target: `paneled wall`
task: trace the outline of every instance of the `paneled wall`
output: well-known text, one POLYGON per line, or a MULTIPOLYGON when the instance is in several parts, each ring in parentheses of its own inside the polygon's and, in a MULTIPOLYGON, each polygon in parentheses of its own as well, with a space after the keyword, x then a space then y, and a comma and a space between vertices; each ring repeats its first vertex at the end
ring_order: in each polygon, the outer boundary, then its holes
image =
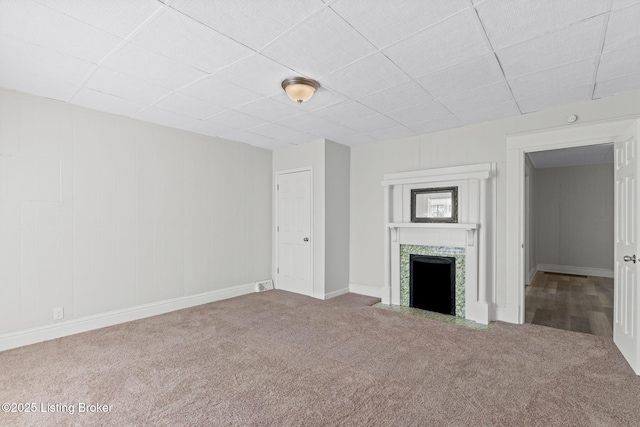
POLYGON ((9 91, 0 91, 0 293, 0 335, 53 323, 53 307, 63 307, 66 320, 227 288, 271 277, 271 152, 245 145, 202 136, 9 91))

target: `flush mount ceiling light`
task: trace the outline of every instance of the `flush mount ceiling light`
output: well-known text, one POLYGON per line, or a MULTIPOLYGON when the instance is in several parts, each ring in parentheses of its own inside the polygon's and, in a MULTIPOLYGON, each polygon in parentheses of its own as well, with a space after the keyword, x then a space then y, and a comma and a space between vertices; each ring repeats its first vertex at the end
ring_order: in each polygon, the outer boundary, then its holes
POLYGON ((290 99, 300 104, 309 100, 320 86, 318 82, 314 80, 301 77, 291 77, 282 81, 282 87, 290 99))

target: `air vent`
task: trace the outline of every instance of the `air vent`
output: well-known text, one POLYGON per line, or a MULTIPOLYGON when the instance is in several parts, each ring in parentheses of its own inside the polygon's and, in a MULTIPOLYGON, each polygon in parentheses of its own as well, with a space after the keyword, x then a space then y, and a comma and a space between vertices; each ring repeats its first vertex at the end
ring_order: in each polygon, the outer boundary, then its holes
POLYGON ((274 282, 270 279, 262 281, 259 281, 255 283, 256 287, 256 292, 263 292, 265 291, 274 289, 273 283, 274 282))

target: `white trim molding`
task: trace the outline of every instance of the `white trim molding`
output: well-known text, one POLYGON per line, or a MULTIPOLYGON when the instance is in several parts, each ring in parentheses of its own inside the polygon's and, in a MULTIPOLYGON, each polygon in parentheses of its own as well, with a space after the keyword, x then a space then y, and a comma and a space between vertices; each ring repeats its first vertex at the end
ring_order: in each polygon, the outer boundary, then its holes
POLYGON ((0 351, 11 349, 93 330, 162 314, 191 307, 240 296, 255 292, 255 282, 247 284, 234 286, 201 294, 176 298, 108 312, 60 322, 39 327, 0 335, 0 351))
POLYGON ((355 284, 351 283, 349 285, 349 292, 353 293, 372 297, 381 298, 382 288, 368 285, 355 284))
POLYGON ((338 296, 346 294, 350 292, 349 288, 344 288, 339 290, 328 293, 325 294, 323 299, 325 300, 334 298, 338 296))
POLYGON ((589 276, 612 278, 614 277, 614 273, 613 269, 584 267, 550 264, 538 264, 537 271, 544 272, 565 274, 589 276))
POLYGON ((524 232, 524 183, 525 157, 526 153, 556 149, 610 143, 632 123, 635 117, 629 117, 620 119, 599 121, 538 131, 534 131, 507 135, 506 202, 506 307, 497 314, 496 319, 512 323, 524 323, 525 317, 525 273, 524 250, 525 239, 524 232))

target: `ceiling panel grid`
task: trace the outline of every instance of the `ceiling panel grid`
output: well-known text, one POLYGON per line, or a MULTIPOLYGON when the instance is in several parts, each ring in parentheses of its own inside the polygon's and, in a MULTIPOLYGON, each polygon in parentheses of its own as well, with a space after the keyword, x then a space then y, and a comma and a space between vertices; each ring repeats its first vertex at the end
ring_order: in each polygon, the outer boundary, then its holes
POLYGON ((640 0, 539 0, 292 0, 221 2, 202 0, 69 1, 65 0, 9 0, 0 2, 0 86, 112 113, 274 150, 323 138, 353 146, 432 132, 527 113, 566 104, 640 90, 640 0), (280 87, 283 78, 301 76, 318 80, 321 86, 311 100, 299 105, 290 101, 280 87))

